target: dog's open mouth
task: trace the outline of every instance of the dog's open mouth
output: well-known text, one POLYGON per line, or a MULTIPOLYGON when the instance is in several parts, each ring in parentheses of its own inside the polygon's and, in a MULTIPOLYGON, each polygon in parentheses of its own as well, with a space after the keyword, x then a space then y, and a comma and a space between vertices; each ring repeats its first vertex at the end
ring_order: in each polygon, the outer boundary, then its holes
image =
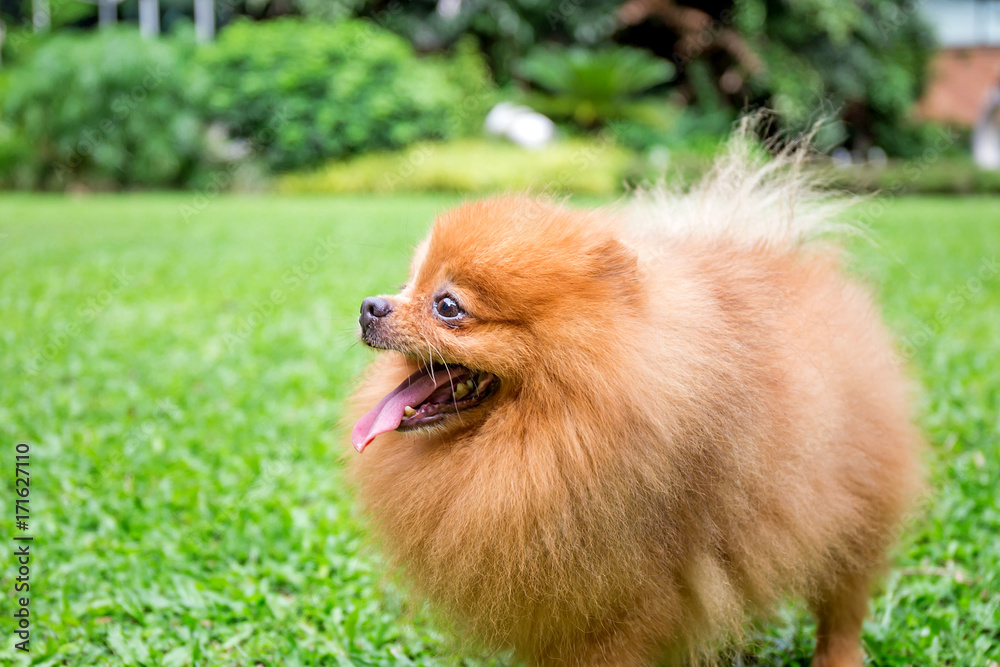
POLYGON ((352 442, 359 454, 378 435, 394 430, 408 430, 431 424, 479 404, 491 393, 496 384, 496 377, 490 373, 472 370, 463 366, 455 365, 428 364, 414 373, 380 401, 377 405, 356 423, 352 431, 352 442))

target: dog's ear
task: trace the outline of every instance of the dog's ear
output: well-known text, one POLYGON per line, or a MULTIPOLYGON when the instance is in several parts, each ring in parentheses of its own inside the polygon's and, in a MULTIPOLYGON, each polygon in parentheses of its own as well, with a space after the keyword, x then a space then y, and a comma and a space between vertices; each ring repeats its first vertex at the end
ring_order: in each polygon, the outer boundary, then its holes
POLYGON ((593 247, 590 252, 591 274, 595 279, 630 282, 637 278, 638 268, 637 254, 634 250, 625 244, 615 239, 608 239, 593 247))

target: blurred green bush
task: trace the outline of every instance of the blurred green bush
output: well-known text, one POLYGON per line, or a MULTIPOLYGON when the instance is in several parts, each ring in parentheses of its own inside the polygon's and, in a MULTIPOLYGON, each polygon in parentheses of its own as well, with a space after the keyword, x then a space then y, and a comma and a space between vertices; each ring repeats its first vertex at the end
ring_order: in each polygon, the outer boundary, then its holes
POLYGON ((246 140, 274 171, 306 167, 328 159, 370 150, 399 148, 429 138, 447 139, 464 135, 479 127, 494 96, 494 88, 474 43, 462 43, 453 58, 433 57, 418 59, 407 41, 366 21, 346 20, 331 24, 286 18, 261 22, 241 21, 224 29, 217 41, 199 54, 199 62, 210 72, 214 82, 208 105, 209 114, 227 125, 232 136, 246 140))
POLYGON ((144 40, 132 26, 86 33, 64 33, 42 39, 29 56, 0 73, 0 186, 42 189, 148 187, 187 187, 211 181, 211 170, 225 170, 233 162, 261 163, 273 171, 310 166, 363 151, 401 148, 423 140, 457 138, 478 131, 489 107, 496 101, 495 88, 474 41, 460 41, 450 56, 417 57, 405 40, 368 22, 347 20, 334 24, 282 19, 262 22, 241 21, 225 29, 215 43, 198 49, 189 35, 144 40))
POLYGON ((613 194, 621 191, 627 174, 631 171, 635 156, 609 138, 600 136, 563 141, 539 150, 525 149, 510 143, 495 140, 467 139, 449 142, 419 144, 402 151, 365 155, 333 163, 315 172, 286 175, 279 180, 278 189, 283 192, 300 193, 336 193, 433 191, 478 193, 511 191, 540 190, 562 193, 613 194))
POLYGON ((63 33, 49 38, 29 58, 6 73, 0 92, 0 181, 17 187, 60 188, 81 184, 97 187, 140 186, 180 187, 192 182, 204 162, 204 121, 198 112, 209 83, 187 64, 193 44, 181 39, 143 40, 134 28, 125 27, 96 33, 63 33))

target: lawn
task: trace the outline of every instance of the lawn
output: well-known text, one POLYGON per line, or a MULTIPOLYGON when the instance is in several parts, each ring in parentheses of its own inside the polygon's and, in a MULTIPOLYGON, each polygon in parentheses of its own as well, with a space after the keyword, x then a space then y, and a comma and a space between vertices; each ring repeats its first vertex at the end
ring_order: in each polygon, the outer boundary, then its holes
MULTIPOLYGON (((409 610, 383 580, 339 476, 338 458, 346 445, 336 431, 340 403, 370 353, 353 343, 360 298, 396 288, 405 274, 410 248, 448 197, 310 198, 207 198, 181 194, 74 198, 5 195, 0 200, 0 449, 4 515, 0 521, 0 582, 4 596, 0 664, 17 657, 11 612, 14 606, 13 505, 15 443, 31 445, 31 661, 48 665, 285 665, 478 664, 486 660, 453 649, 422 610, 409 610)), ((928 459, 934 491, 901 542, 894 567, 874 601, 864 638, 872 664, 985 666, 1000 659, 1000 236, 1000 199, 905 198, 861 209, 876 243, 856 241, 855 266, 872 282, 925 390, 920 419, 932 444, 928 459)), ((794 605, 758 631, 743 655, 743 664, 808 665, 813 624, 794 605)))

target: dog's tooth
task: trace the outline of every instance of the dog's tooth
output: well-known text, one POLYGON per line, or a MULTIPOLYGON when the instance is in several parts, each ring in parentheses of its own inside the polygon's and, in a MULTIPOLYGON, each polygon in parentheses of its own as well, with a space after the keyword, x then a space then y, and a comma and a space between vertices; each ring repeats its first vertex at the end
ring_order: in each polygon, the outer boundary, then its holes
POLYGON ((403 412, 406 417, 410 417, 416 414, 416 410, 413 408, 409 406, 405 406, 403 412))
POLYGON ((468 394, 469 388, 463 383, 458 383, 455 388, 453 392, 453 397, 457 400, 461 399, 468 394))

